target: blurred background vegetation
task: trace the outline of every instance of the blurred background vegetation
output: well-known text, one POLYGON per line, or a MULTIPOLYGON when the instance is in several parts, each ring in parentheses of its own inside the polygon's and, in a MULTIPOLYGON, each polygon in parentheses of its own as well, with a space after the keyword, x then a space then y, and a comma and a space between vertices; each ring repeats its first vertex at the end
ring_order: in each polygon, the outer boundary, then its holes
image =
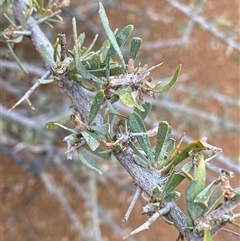
MULTIPOLYGON (((26 101, 10 112, 8 111, 37 81, 45 73, 46 69, 39 55, 32 45, 30 38, 26 37, 20 43, 13 46, 13 50, 28 71, 28 75, 21 71, 5 43, 0 44, 1 72, 1 145, 2 204, 2 222, 3 240, 121 240, 126 233, 144 222, 147 218, 141 215, 143 200, 139 201, 125 228, 121 228, 120 224, 134 191, 134 183, 117 161, 106 162, 98 160, 105 175, 100 176, 87 169, 78 160, 66 161, 66 146, 62 140, 66 135, 66 131, 59 129, 52 132, 45 130, 45 124, 49 121, 69 117, 72 112, 70 100, 60 90, 56 83, 41 86, 31 95, 30 99, 36 110, 35 114, 26 101)), ((143 45, 136 62, 152 66, 164 61, 164 64, 153 72, 154 80, 161 81, 163 86, 167 83, 179 64, 183 65, 180 77, 174 87, 153 101, 153 110, 147 122, 149 128, 156 126, 157 121, 166 120, 174 129, 174 136, 177 140, 182 133, 186 133, 184 140, 186 144, 192 139, 199 139, 204 136, 208 136, 208 142, 223 149, 223 154, 213 161, 217 165, 235 172, 235 177, 232 182, 233 187, 239 186, 240 107, 239 54, 240 50, 239 37, 239 0, 228 1, 220 0, 172 1, 154 0, 126 1, 106 0, 101 1, 105 7, 112 29, 121 29, 128 24, 136 26, 132 35, 143 38, 143 45)), ((69 5, 61 8, 62 23, 52 23, 53 28, 44 23, 40 25, 53 45, 59 32, 66 32, 69 49, 73 45, 71 19, 76 16, 78 32, 86 32, 86 46, 99 33, 97 44, 101 45, 106 38, 98 16, 98 1, 71 0, 69 5)), ((160 240, 174 240, 177 236, 176 229, 160 221, 154 224, 149 231, 138 235, 128 240, 160 240)), ((11 11, 6 2, 1 8, 1 32, 10 24, 3 14, 11 15, 11 11)), ((221 231, 215 240, 238 240, 237 236, 221 231)), ((125 61, 128 57, 128 42, 122 50, 126 53, 125 61)), ((214 175, 210 173, 207 181, 213 180, 214 175)), ((177 202, 184 209, 184 203, 181 199, 177 202)), ((68 1, 54 1, 64 5, 68 1)), ((229 227, 236 233, 240 230, 229 227)), ((185 182, 180 186, 184 191, 185 182)), ((91 93, 86 93, 91 97, 91 93)))

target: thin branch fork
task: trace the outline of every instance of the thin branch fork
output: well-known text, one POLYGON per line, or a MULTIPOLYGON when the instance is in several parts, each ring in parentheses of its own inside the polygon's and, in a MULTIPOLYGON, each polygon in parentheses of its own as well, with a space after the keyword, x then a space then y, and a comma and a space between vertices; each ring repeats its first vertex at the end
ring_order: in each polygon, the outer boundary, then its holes
POLYGON ((40 86, 38 85, 41 85, 40 81, 42 80, 44 80, 48 78, 48 77, 52 75, 51 74, 50 70, 48 70, 40 79, 40 80, 35 83, 24 95, 21 99, 10 108, 9 111, 11 111, 17 107, 19 105, 25 100, 26 100, 33 111, 36 112, 35 108, 34 107, 30 101, 29 98, 32 93, 40 86))
POLYGON ((88 237, 86 230, 83 227, 82 223, 81 222, 75 213, 72 209, 67 200, 63 194, 57 187, 54 181, 50 179, 50 178, 47 173, 43 172, 41 172, 40 175, 41 179, 44 184, 46 188, 50 193, 54 194, 57 199, 64 209, 68 216, 72 222, 74 226, 80 237, 81 237, 85 240, 89 238, 88 237))
POLYGON ((128 238, 128 237, 136 234, 142 231, 147 230, 148 230, 151 224, 153 223, 162 216, 168 213, 169 212, 170 212, 171 207, 167 202, 166 206, 161 209, 153 214, 148 220, 147 222, 146 222, 142 225, 127 235, 122 239, 124 239, 128 238))
POLYGON ((184 14, 197 23, 204 29, 208 31, 216 38, 226 43, 229 47, 238 51, 239 53, 240 51, 240 45, 232 38, 230 38, 220 32, 212 25, 208 23, 205 19, 194 14, 190 8, 183 4, 176 1, 171 0, 166 0, 167 2, 171 4, 171 6, 177 9, 184 14))

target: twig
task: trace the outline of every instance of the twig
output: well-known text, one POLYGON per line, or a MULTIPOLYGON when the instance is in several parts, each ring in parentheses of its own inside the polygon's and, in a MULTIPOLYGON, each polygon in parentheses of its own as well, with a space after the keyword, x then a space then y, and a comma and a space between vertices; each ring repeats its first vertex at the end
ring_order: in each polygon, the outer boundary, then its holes
POLYGON ((113 175, 109 172, 103 172, 103 175, 112 182, 118 185, 122 190, 126 190, 128 192, 133 195, 135 191, 134 188, 133 188, 121 179, 116 177, 116 176, 113 175))
POLYGON ((122 226, 123 228, 128 219, 138 199, 141 193, 141 188, 137 187, 136 191, 131 202, 127 211, 122 221, 121 227, 122 226))
POLYGON ((8 148, 2 144, 0 142, 0 152, 6 155, 18 165, 22 166, 24 168, 32 174, 33 176, 38 175, 40 170, 39 169, 35 164, 27 161, 23 159, 17 155, 12 151, 8 148))
POLYGON ((63 208, 66 213, 73 224, 80 238, 85 239, 83 240, 88 240, 88 236, 87 233, 83 227, 83 226, 79 219, 75 213, 72 209, 67 200, 64 196, 62 192, 57 187, 54 181, 50 179, 47 173, 43 172, 41 172, 40 176, 47 190, 55 196, 63 208))
POLYGON ((227 129, 233 130, 237 130, 239 129, 239 125, 229 121, 230 120, 227 121, 222 118, 218 117, 217 115, 208 113, 209 112, 201 111, 201 110, 190 107, 186 107, 186 105, 184 104, 179 104, 175 102, 172 102, 165 100, 158 101, 154 99, 151 102, 159 107, 163 107, 169 110, 176 112, 176 111, 185 113, 186 114, 189 116, 194 116, 197 118, 199 118, 209 122, 211 122, 215 125, 218 125, 227 129))
POLYGON ((203 97, 216 100, 222 104, 226 104, 235 106, 239 108, 240 108, 240 103, 238 99, 236 97, 235 99, 231 97, 224 95, 216 93, 214 93, 210 91, 200 91, 197 89, 196 88, 178 84, 178 85, 175 86, 174 89, 175 90, 179 92, 187 93, 193 95, 198 95, 202 97, 203 99, 203 97))
MULTIPOLYGON (((30 96, 34 91, 41 83, 38 80, 24 95, 14 106, 9 109, 9 111, 11 111, 15 108, 25 100, 26 100, 32 109, 36 112, 35 108, 34 107, 30 101, 29 98, 30 96)), ((48 70, 40 79, 40 80, 44 80, 48 78, 51 74, 50 70, 48 70)))
POLYGON ((89 187, 91 195, 90 204, 91 205, 92 221, 93 231, 92 229, 93 235, 93 240, 97 241, 102 240, 102 236, 100 227, 99 212, 98 198, 97 191, 96 173, 92 171, 90 173, 90 183, 89 187))
POLYGON ((158 219, 163 215, 164 215, 170 211, 170 207, 167 203, 166 206, 161 209, 153 214, 145 223, 136 229, 134 230, 123 238, 124 239, 128 238, 128 237, 136 234, 142 231, 149 229, 150 225, 158 219))
POLYGON ((227 176, 232 178, 234 177, 234 173, 230 171, 224 169, 211 164, 212 163, 206 162, 205 163, 206 168, 214 172, 220 174, 218 175, 223 175, 223 174, 227 176))
POLYGON ((227 233, 239 238, 240 236, 240 234, 231 230, 230 230, 223 228, 222 227, 221 231, 227 232, 227 233))
POLYGON ((187 6, 176 1, 171 0, 167 0, 167 2, 171 4, 171 6, 172 6, 177 9, 184 14, 195 21, 197 23, 204 29, 208 31, 216 38, 224 42, 230 47, 233 49, 235 49, 240 52, 240 46, 233 38, 229 38, 229 37, 219 32, 214 26, 210 24, 203 18, 195 15, 191 8, 187 7, 187 6))
MULTIPOLYGON (((83 199, 83 201, 87 203, 91 202, 91 199, 84 189, 80 184, 74 177, 67 167, 61 163, 60 158, 59 160, 58 156, 55 156, 53 159, 54 163, 58 166, 64 175, 70 182, 73 187, 76 191, 79 197, 83 199)), ((98 204, 98 209, 99 215, 102 221, 108 225, 112 230, 120 236, 123 236, 124 234, 123 230, 120 228, 119 227, 118 223, 117 225, 116 223, 107 212, 107 211, 102 209, 101 205, 98 204)), ((118 186, 120 183, 120 187, 122 187, 122 183, 120 182, 115 182, 118 186)), ((130 241, 132 240, 130 239, 129 239, 130 241)))
MULTIPOLYGON (((45 70, 42 68, 38 67, 35 65, 24 62, 21 63, 28 72, 30 74, 36 75, 37 76, 41 76, 45 74, 46 70, 45 70)), ((1 64, 1 68, 6 69, 17 70, 19 69, 19 65, 17 63, 10 61, 2 59, 0 59, 1 64)))
MULTIPOLYGON (((176 38, 170 39, 163 41, 157 41, 147 42, 143 44, 143 48, 148 49, 156 49, 172 46, 180 46, 190 42, 190 35, 194 27, 195 23, 196 22, 192 19, 190 19, 184 32, 181 38, 176 38)), ((203 8, 203 7, 199 5, 199 7, 193 13, 194 16, 198 16, 202 10, 203 8)))
POLYGON ((38 240, 40 241, 41 239, 36 233, 34 230, 34 229, 29 221, 29 220, 24 211, 25 210, 21 210, 21 214, 20 216, 23 221, 23 225, 24 225, 27 232, 32 240, 38 240))
POLYGON ((57 15, 61 13, 61 10, 57 10, 56 12, 51 13, 51 14, 36 21, 37 24, 40 24, 46 21, 51 18, 52 18, 57 15))

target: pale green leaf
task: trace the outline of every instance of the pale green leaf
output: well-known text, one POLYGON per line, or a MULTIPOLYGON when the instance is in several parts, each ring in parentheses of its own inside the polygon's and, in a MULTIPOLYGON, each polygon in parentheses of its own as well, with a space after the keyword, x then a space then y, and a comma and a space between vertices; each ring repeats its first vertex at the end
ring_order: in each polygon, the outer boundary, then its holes
POLYGON ((131 94, 125 89, 123 89, 119 91, 119 97, 121 102, 126 106, 130 108, 133 108, 135 105, 134 101, 131 96, 131 94))
POLYGON ((213 241, 213 238, 211 234, 208 230, 204 230, 203 241, 213 241))
POLYGON ((51 130, 53 130, 59 127, 57 124, 57 123, 60 124, 64 124, 69 121, 69 116, 68 118, 64 118, 60 120, 56 121, 50 121, 46 123, 46 129, 51 130))
POLYGON ((53 80, 55 79, 38 79, 38 82, 41 84, 49 84, 55 81, 53 80))
POLYGON ((78 48, 79 46, 80 48, 83 44, 85 39, 85 33, 83 33, 85 32, 81 33, 77 39, 78 48))
POLYGON ((134 102, 135 107, 137 107, 140 111, 144 111, 144 109, 141 104, 139 100, 139 96, 138 91, 133 91, 131 94, 131 96, 134 102))

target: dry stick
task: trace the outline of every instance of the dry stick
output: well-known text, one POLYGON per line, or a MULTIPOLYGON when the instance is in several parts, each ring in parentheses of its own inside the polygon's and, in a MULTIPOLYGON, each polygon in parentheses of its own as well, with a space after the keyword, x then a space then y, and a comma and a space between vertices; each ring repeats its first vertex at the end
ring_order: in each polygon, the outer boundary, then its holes
POLYGON ((195 15, 191 8, 187 7, 187 6, 176 1, 171 0, 165 0, 169 3, 175 8, 177 9, 184 14, 195 21, 197 23, 204 29, 208 31, 215 37, 223 42, 224 42, 230 47, 233 49, 235 49, 240 52, 240 46, 233 38, 229 38, 229 37, 223 34, 216 30, 217 29, 213 26, 215 25, 210 24, 203 18, 195 15))
MULTIPOLYGON (((61 162, 60 160, 56 155, 54 159, 53 158, 54 163, 58 166, 64 175, 70 182, 73 187, 76 191, 79 197, 83 199, 86 203, 90 202, 91 200, 90 196, 88 195, 84 189, 80 184, 74 177, 73 175, 65 165, 61 164, 61 162)), ((108 211, 104 210, 103 209, 99 204, 98 207, 99 214, 104 223, 106 223, 114 232, 119 234, 121 236, 125 235, 125 234, 121 228, 116 223, 107 212, 108 211)), ((122 186, 124 185, 120 182, 114 182, 118 185, 122 186)), ((127 191, 131 192, 126 187, 127 191)), ((133 239, 129 239, 130 241, 132 240, 133 241, 133 239)), ((123 186, 127 186, 126 184, 123 186)))
MULTIPOLYGON (((148 49, 153 49, 158 48, 156 49, 172 46, 180 46, 190 42, 190 35, 194 27, 195 23, 196 22, 192 19, 190 19, 184 32, 182 37, 180 38, 176 38, 170 39, 163 41, 149 41, 144 43, 142 47, 142 48, 148 49)), ((197 15, 199 14, 202 9, 203 8, 200 8, 196 10, 194 14, 197 15)))
POLYGON ((49 19, 50 19, 55 16, 61 13, 61 10, 57 10, 56 12, 51 13, 51 14, 36 21, 38 25, 39 24, 40 24, 48 20, 49 19))
POLYGON ((98 197, 97 186, 96 177, 96 173, 92 171, 90 171, 90 183, 89 187, 91 195, 90 204, 91 205, 92 221, 93 231, 92 229, 93 235, 94 235, 93 240, 97 241, 102 240, 102 236, 100 227, 99 212, 98 197))
POLYGON ((29 220, 25 212, 23 211, 25 210, 21 210, 21 214, 20 216, 23 221, 22 223, 25 228, 25 229, 29 235, 31 240, 35 240, 38 241, 38 240, 40 241, 41 239, 36 233, 34 230, 34 229, 29 220))
POLYGON ((178 85, 175 86, 174 90, 178 92, 181 92, 193 95, 198 95, 202 97, 203 98, 213 99, 216 100, 222 104, 235 106, 239 108, 240 108, 240 103, 237 99, 237 97, 235 98, 230 97, 226 95, 218 94, 220 93, 215 93, 212 91, 200 91, 196 88, 178 84, 178 85))
POLYGON ((67 200, 64 196, 62 192, 57 187, 54 181, 50 179, 47 173, 43 172, 41 172, 40 176, 47 190, 55 196, 63 208, 66 213, 73 224, 75 228, 78 233, 79 237, 85 240, 88 240, 89 237, 88 237, 87 233, 83 227, 82 223, 80 221, 75 213, 72 209, 67 200))
MULTIPOLYGON (((41 76, 45 74, 46 70, 42 68, 38 67, 35 65, 25 62, 21 62, 21 63, 28 72, 30 74, 37 76, 41 76)), ((19 65, 15 62, 2 59, 0 59, 1 64, 1 68, 4 69, 18 70, 20 69, 19 65)))
POLYGON ((45 124, 44 122, 40 123, 37 123, 36 120, 30 119, 32 118, 27 118, 27 117, 22 115, 17 112, 9 112, 4 106, 0 105, 1 109, 1 118, 3 118, 14 121, 15 122, 22 125, 39 131, 44 129, 45 128, 45 124))
POLYGON ((228 234, 232 234, 234 236, 239 238, 240 236, 240 234, 236 232, 223 228, 220 230, 228 233, 228 234))
POLYGON ((138 199, 141 193, 141 188, 139 187, 138 186, 131 202, 127 211, 122 221, 121 227, 122 226, 123 228, 128 219, 138 199))
MULTIPOLYGON (((36 112, 35 108, 34 107, 30 101, 29 99, 30 95, 34 92, 36 88, 38 88, 39 85, 41 85, 40 81, 37 81, 24 95, 13 107, 8 110, 11 111, 15 108, 25 100, 26 100, 32 109, 36 112)), ((48 70, 40 79, 40 80, 44 80, 48 78, 51 74, 50 70, 49 72, 48 70)))
POLYGON ((136 234, 142 231, 149 229, 150 225, 153 223, 163 215, 168 213, 168 211, 169 213, 171 208, 170 203, 167 203, 166 206, 161 209, 153 214, 145 223, 136 229, 134 230, 123 238, 124 239, 128 238, 128 237, 136 234))
POLYGON ((232 129, 237 130, 239 129, 239 124, 233 122, 227 121, 222 118, 221 118, 214 114, 211 114, 207 112, 199 110, 195 108, 190 107, 186 107, 186 105, 177 103, 176 102, 172 102, 165 100, 158 101, 154 99, 153 98, 152 103, 153 105, 157 105, 159 107, 163 107, 169 110, 176 112, 176 111, 185 113, 188 116, 194 116, 194 117, 202 119, 209 122, 212 122, 213 124, 221 126, 221 128, 224 128, 232 130, 232 129))

